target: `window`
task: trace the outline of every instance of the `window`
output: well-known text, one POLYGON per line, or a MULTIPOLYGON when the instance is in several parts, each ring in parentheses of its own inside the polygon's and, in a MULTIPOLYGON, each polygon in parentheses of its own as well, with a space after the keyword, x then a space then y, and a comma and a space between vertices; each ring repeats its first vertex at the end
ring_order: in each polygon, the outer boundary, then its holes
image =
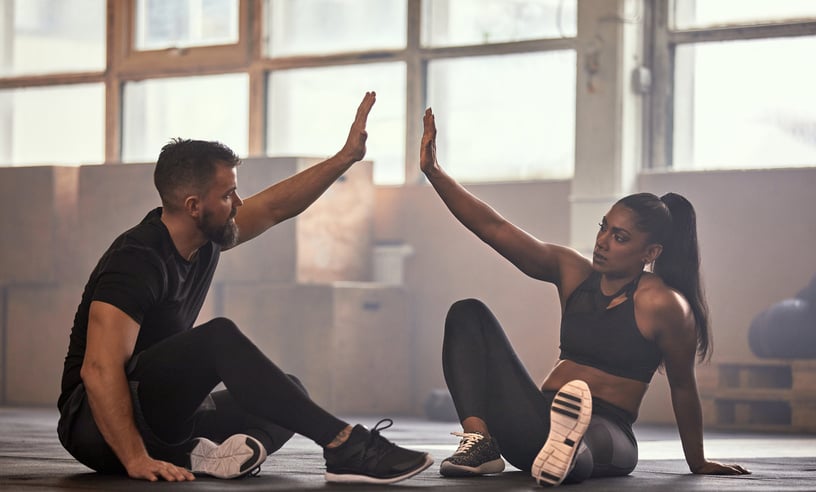
POLYGON ((175 48, 238 43, 238 0, 140 0, 137 2, 135 47, 139 50, 153 50, 167 48, 175 48))
POLYGON ((465 181, 498 181, 571 177, 574 159, 575 99, 575 51, 553 51, 553 52, 445 59, 430 62, 428 77, 428 102, 433 108, 441 128, 438 137, 438 158, 447 171, 465 181))
MULTIPOLYGON (((163 143, 174 136, 219 139, 244 156, 295 154, 327 156, 339 149, 356 105, 365 90, 376 90, 380 96, 370 118, 369 158, 375 161, 375 182, 382 184, 420 183, 416 160, 423 109, 432 105, 440 122, 440 160, 455 177, 467 182, 567 178, 573 174, 577 97, 588 97, 576 90, 578 0, 0 0, 0 165, 152 161, 163 143), (488 137, 481 124, 496 118, 511 106, 515 127, 496 130, 504 141, 488 137), (52 153, 31 143, 45 139, 58 142, 68 134, 77 146, 51 145, 52 153), (73 98, 47 108, 40 103, 60 94, 73 98), (30 116, 52 114, 52 120, 35 125, 30 116), (58 115, 81 102, 71 118, 58 115), (502 87, 506 100, 496 99, 502 87)), ((816 47, 816 3, 811 0, 739 0, 739 9, 732 0, 644 0, 642 13, 624 22, 648 22, 645 59, 651 71, 651 90, 645 95, 644 154, 652 167, 695 170, 816 165, 816 99, 810 97, 816 72, 805 69, 816 47)))
POLYGON ((177 137, 204 140, 217 140, 228 146, 240 156, 247 156, 248 112, 248 80, 246 74, 227 74, 221 75, 179 78, 158 79, 127 83, 124 89, 123 136, 122 161, 127 162, 155 162, 161 148, 171 139, 177 137))
POLYGON ((401 184, 404 178, 405 134, 405 65, 401 63, 389 63, 274 71, 270 77, 268 89, 267 155, 299 155, 327 157, 337 152, 344 143, 357 108, 365 92, 376 88, 377 100, 367 122, 368 139, 366 159, 374 161, 374 179, 381 184, 401 184))
POLYGON ((729 25, 750 25, 786 22, 798 19, 811 19, 816 18, 816 4, 811 0, 775 0, 771 2, 767 0, 739 0, 738 9, 733 0, 675 0, 672 4, 672 14, 669 20, 673 28, 678 30, 729 25))
POLYGON ((0 0, 0 11, 3 15, 0 26, 0 76, 71 72, 102 71, 105 67, 105 0, 0 0))
POLYGON ((328 157, 341 149, 363 92, 375 89, 379 98, 369 118, 368 158, 374 161, 374 183, 389 185, 422 182, 417 161, 422 112, 431 104, 442 123, 440 156, 453 176, 468 182, 562 178, 573 175, 575 141, 577 0, 43 0, 0 0, 0 165, 154 161, 162 146, 173 137, 220 140, 242 156, 297 155, 328 157), (511 108, 513 127, 492 130, 504 140, 499 142, 483 124, 504 115, 511 108), (43 139, 59 143, 66 136, 77 145, 49 145, 53 152, 32 144, 43 139), (58 96, 70 99, 46 107, 39 103, 58 96), (50 116, 49 123, 34 124, 33 114, 50 116))
POLYGON ((413 153, 418 147, 421 116, 425 106, 433 106, 440 121, 447 121, 439 137, 447 140, 440 147, 442 163, 457 178, 468 182, 570 177, 574 166, 576 0, 426 0, 421 2, 401 0, 277 0, 268 2, 266 62, 270 74, 267 82, 265 150, 268 155, 300 154, 326 156, 338 151, 356 106, 365 90, 376 90, 379 96, 369 121, 368 158, 373 159, 376 184, 399 184, 418 180, 418 166, 413 153), (512 107, 514 125, 501 129, 504 141, 493 139, 484 125, 506 111, 512 107), (410 26, 408 19, 420 21, 410 26))
POLYGON ((0 0, 0 164, 9 166, 24 165, 102 163, 105 159, 105 95, 104 72, 106 60, 105 0, 0 0))
POLYGON ((484 0, 477 2, 470 0, 436 0, 423 2, 423 16, 424 20, 423 41, 424 46, 450 46, 501 43, 546 38, 574 37, 576 33, 576 1, 542 0, 484 0))
POLYGON ((99 83, 0 90, 0 111, 5 117, 0 120, 0 162, 12 165, 77 164, 97 164, 104 161, 104 85, 99 83))
POLYGON ((268 3, 269 8, 267 52, 273 57, 282 56, 351 52, 375 49, 400 49, 406 46, 406 0, 275 0, 268 3))
POLYGON ((816 83, 816 72, 802 69, 801 62, 816 53, 816 36, 693 44, 678 46, 676 54, 674 140, 674 167, 678 169, 702 169, 807 166, 816 165, 816 97, 812 96, 816 83))
POLYGON ((665 71, 654 74, 656 79, 665 81, 670 90, 656 92, 652 104, 653 132, 651 158, 657 167, 670 166, 678 170, 700 170, 816 166, 816 100, 812 95, 816 74, 803 68, 816 48, 816 3, 808 1, 741 1, 739 10, 726 1, 669 0, 658 3, 655 13, 654 38, 666 40, 655 50, 654 65, 665 71))

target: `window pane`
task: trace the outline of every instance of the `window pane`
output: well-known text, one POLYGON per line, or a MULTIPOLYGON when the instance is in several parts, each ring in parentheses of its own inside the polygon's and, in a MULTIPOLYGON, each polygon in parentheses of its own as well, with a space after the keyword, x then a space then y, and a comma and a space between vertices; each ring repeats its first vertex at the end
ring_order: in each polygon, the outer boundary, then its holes
POLYGON ((406 45, 406 0, 274 0, 269 3, 269 41, 268 52, 273 56, 281 56, 307 54, 320 54, 378 49, 400 49, 406 45))
POLYGON ((429 66, 429 105, 433 107, 439 129, 437 150, 440 164, 458 179, 469 181, 492 181, 549 178, 564 178, 572 176, 574 164, 576 54, 572 50, 543 53, 481 57, 431 62, 429 66))
POLYGON ((223 75, 149 80, 127 83, 124 87, 123 143, 122 160, 128 162, 155 162, 162 146, 172 138, 178 137, 205 140, 216 140, 224 143, 241 156, 247 156, 248 143, 248 77, 244 74, 223 75))
POLYGON ((57 165, 96 164, 104 161, 104 137, 105 103, 104 84, 82 84, 66 86, 55 86, 44 88, 17 89, 0 91, 0 165, 57 165))
POLYGON ((188 47, 238 43, 238 0, 138 0, 137 6, 135 46, 139 50, 154 50, 175 47, 188 47))
POLYGON ((576 0, 484 0, 476 2, 469 0, 435 0, 423 2, 423 45, 429 46, 471 45, 497 43, 544 38, 574 37, 577 31, 576 0))
POLYGON ((380 184, 399 184, 404 182, 405 142, 405 65, 401 63, 367 65, 276 71, 269 77, 267 126, 267 154, 274 156, 290 155, 328 157, 339 151, 344 143, 357 108, 366 91, 376 90, 377 100, 369 116, 367 127, 368 134, 366 159, 374 161, 374 182, 380 184))
POLYGON ((754 24, 799 19, 816 18, 816 3, 812 0, 740 0, 736 2, 732 0, 674 0, 672 7, 673 27, 679 29, 695 28, 731 24, 754 24))
POLYGON ((0 0, 0 76, 8 76, 64 72, 103 71, 106 63, 105 43, 105 0, 0 0))
POLYGON ((676 57, 674 144, 674 167, 682 169, 744 168, 816 165, 816 98, 812 95, 816 83, 816 73, 804 60, 811 59, 816 51, 816 37, 806 37, 699 44, 678 47, 676 57))

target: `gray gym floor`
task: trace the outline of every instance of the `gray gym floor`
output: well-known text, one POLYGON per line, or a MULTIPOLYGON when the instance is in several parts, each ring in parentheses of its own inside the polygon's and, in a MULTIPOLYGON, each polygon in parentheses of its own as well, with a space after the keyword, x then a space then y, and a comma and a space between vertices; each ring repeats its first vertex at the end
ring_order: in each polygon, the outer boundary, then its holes
MULTIPOLYGON (((382 434, 398 444, 430 452, 436 461, 431 468, 411 479, 392 486, 355 486, 326 484, 323 478, 324 467, 320 449, 307 439, 297 436, 267 460, 258 476, 230 481, 202 478, 187 483, 141 482, 122 477, 98 475, 72 459, 61 447, 56 436, 56 410, 36 408, 0 407, 0 491, 73 490, 234 491, 323 490, 387 490, 419 489, 528 491, 540 489, 529 475, 509 467, 506 472, 498 476, 462 479, 445 479, 438 474, 438 464, 455 449, 459 441, 448 433, 457 429, 456 425, 404 417, 394 418, 396 424, 382 434)), ((739 463, 749 468, 754 474, 739 477, 695 476, 688 473, 675 427, 636 425, 635 430, 640 446, 640 462, 633 473, 626 477, 590 480, 582 484, 564 486, 570 491, 664 490, 672 491, 816 491, 816 435, 806 435, 706 432, 706 448, 709 459, 739 463)), ((369 416, 357 419, 346 417, 346 421, 373 426, 377 419, 369 416)))

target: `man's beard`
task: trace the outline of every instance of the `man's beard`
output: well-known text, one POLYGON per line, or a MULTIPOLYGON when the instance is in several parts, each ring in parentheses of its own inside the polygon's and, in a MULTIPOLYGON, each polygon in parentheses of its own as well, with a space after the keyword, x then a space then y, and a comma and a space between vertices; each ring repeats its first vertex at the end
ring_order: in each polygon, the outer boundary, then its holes
POLYGON ((234 208, 226 224, 217 224, 212 221, 212 212, 205 210, 198 224, 199 229, 202 231, 207 239, 219 245, 223 248, 229 248, 233 246, 237 243, 238 235, 238 227, 234 220, 236 210, 234 208))

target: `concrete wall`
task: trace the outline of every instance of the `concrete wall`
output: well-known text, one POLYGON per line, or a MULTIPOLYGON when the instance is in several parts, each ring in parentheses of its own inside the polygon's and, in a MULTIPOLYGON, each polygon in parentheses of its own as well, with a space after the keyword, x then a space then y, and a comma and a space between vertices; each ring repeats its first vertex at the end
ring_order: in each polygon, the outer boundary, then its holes
POLYGON ((0 219, 0 301, 0 391, 0 401, 9 401, 5 395, 18 395, 21 401, 53 404, 59 392, 59 378, 67 341, 66 328, 70 327, 73 314, 68 297, 74 297, 74 309, 82 288, 74 285, 79 247, 77 220, 78 169, 70 167, 32 167, 28 168, 0 168, 0 203, 5 211, 0 219))
MULTIPOLYGON (((748 329, 752 320, 758 313, 776 302, 792 297, 816 275, 816 257, 813 253, 813 246, 816 242, 816 218, 813 201, 816 196, 816 169, 773 170, 645 174, 640 176, 639 185, 642 190, 660 193, 675 191, 689 198, 696 207, 704 280, 710 309, 714 342, 713 363, 722 360, 755 360, 748 344, 748 329)), ((641 420, 673 422, 665 375, 657 375, 642 407, 641 420)))
MULTIPOLYGON (((481 299, 490 307, 510 336, 522 360, 537 380, 548 372, 557 354, 558 326, 560 311, 554 287, 526 277, 456 221, 429 185, 403 188, 379 188, 377 196, 376 240, 386 242, 401 241, 413 246, 414 254, 407 259, 405 266, 406 287, 412 302, 412 319, 416 336, 416 397, 413 410, 419 412, 430 390, 445 387, 441 369, 441 348, 444 319, 451 304, 459 299, 472 297, 481 299)), ((569 203, 569 181, 486 185, 473 185, 468 188, 515 224, 541 239, 559 243, 568 243, 569 203)))
MULTIPOLYGON (((215 286, 201 319, 225 313, 237 320, 285 369, 307 379, 316 398, 341 410, 349 408, 336 389, 345 386, 350 377, 330 370, 355 365, 357 374, 372 374, 370 407, 373 412, 419 413, 430 390, 444 386, 440 359, 443 320, 450 304, 459 298, 476 297, 485 301, 501 321, 534 380, 542 380, 557 356, 559 309, 554 287, 525 277, 456 222, 429 186, 406 186, 349 193, 371 193, 371 217, 371 242, 405 242, 415 251, 405 261, 404 287, 343 286, 325 282, 312 285, 296 280, 299 259, 296 252, 297 220, 281 224, 264 237, 224 255, 215 286), (367 296, 379 294, 394 320, 366 310, 367 296), (381 391, 389 374, 399 386, 399 391, 381 391), (262 264, 262 276, 249 266, 262 264), (328 363, 327 354, 342 354, 328 363)), ((15 231, 16 241, 5 234, 0 238, 3 342, 0 370, 5 404, 53 404, 72 317, 91 262, 125 225, 133 223, 158 202, 149 184, 148 167, 106 166, 79 170, 76 180, 66 168, 0 169, 0 201, 7 212, 0 221, 3 231, 15 231), (74 202, 54 188, 82 190, 74 202)), ((660 193, 671 190, 684 194, 697 206, 704 275, 713 321, 715 359, 752 359, 746 338, 750 320, 765 307, 796 294, 816 272, 812 246, 816 241, 816 224, 812 203, 816 181, 816 169, 784 169, 780 170, 644 174, 638 179, 638 189, 660 193)), ((549 182, 473 185, 468 188, 516 224, 544 241, 569 243, 570 180, 549 182)), ((672 422, 665 376, 658 374, 642 408, 641 421, 672 422)), ((249 167, 239 170, 239 186, 245 195, 274 177, 272 170, 249 167)), ((363 278, 368 274, 361 270, 349 275, 363 278)), ((342 214, 342 207, 324 212, 342 214)))
POLYGON ((0 222, 3 232, 0 236, 0 283, 31 283, 55 282, 73 277, 76 272, 75 265, 77 242, 77 202, 78 169, 70 167, 32 167, 27 168, 0 168, 0 202, 5 207, 0 222))
MULTIPOLYGON (((0 395, 0 403, 53 405, 59 393, 59 383, 73 318, 86 280, 103 252, 117 236, 138 222, 161 202, 152 184, 153 164, 107 165, 108 166, 0 168, 0 203, 7 212, 0 219, 0 229, 8 232, 0 236, 0 395)), ((358 163, 326 191, 319 202, 298 217, 280 224, 267 234, 225 254, 198 321, 233 313, 235 304, 249 317, 265 311, 269 303, 260 298, 252 307, 229 295, 240 286, 260 284, 289 287, 307 283, 324 284, 331 302, 303 303, 347 315, 330 315, 322 326, 328 331, 350 329, 349 310, 358 303, 348 289, 335 293, 331 283, 338 281, 367 281, 371 274, 371 244, 374 204, 371 161, 358 163)), ((239 170, 239 191, 246 197, 313 164, 315 159, 294 158, 246 159, 239 170)), ((397 317, 404 325, 405 311, 401 302, 390 301, 378 312, 397 317)), ((359 400, 358 407, 340 402, 337 408, 358 409, 371 401, 359 400)), ((356 313, 362 325, 372 325, 367 312, 356 313)), ((403 365, 398 366, 410 379, 412 371, 403 365)), ((300 310, 307 319, 312 314, 308 309, 300 310)), ((310 379, 319 385, 319 377, 310 379)))
POLYGON ((225 286, 225 305, 229 307, 230 316, 256 345, 286 372, 297 376, 304 384, 315 401, 331 411, 348 414, 376 414, 380 415, 405 413, 412 403, 415 366, 412 347, 414 336, 410 327, 407 297, 402 288, 355 282, 328 284, 295 284, 253 283, 225 286))
MULTIPOLYGON (((713 320, 714 360, 753 359, 747 340, 747 329, 754 316, 769 305, 794 295, 816 274, 816 259, 812 252, 816 239, 816 217, 813 205, 816 187, 816 169, 784 169, 780 170, 642 174, 637 182, 639 190, 661 194, 672 190, 688 197, 697 209, 704 279, 713 320)), ((417 337, 417 376, 415 409, 433 388, 444 387, 440 361, 442 328, 447 307, 458 298, 479 297, 493 309, 534 380, 541 381, 557 357, 559 308, 554 287, 527 278, 457 223, 429 187, 378 189, 375 239, 381 241, 401 240, 414 246, 415 252, 406 263, 407 288, 413 303, 413 320, 417 337)), ((517 184, 474 185, 468 188, 501 212, 504 216, 542 240, 568 244, 569 186, 566 181, 517 184)), ((665 374, 656 375, 641 409, 640 421, 668 423, 673 421, 665 374)), ((597 227, 594 222, 585 225, 590 229, 597 227)))

